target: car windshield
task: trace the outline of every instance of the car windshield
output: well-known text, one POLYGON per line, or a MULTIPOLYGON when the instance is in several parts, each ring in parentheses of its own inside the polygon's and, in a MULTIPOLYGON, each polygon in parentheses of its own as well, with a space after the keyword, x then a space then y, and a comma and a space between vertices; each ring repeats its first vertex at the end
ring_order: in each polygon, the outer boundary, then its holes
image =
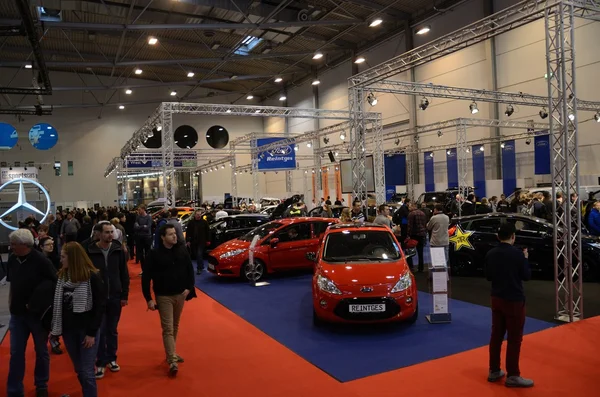
POLYGON ((370 260, 383 262, 396 260, 401 257, 400 250, 389 231, 344 230, 343 232, 329 234, 326 240, 323 255, 323 260, 330 262, 344 262, 370 260))
POLYGON ((239 238, 240 240, 245 241, 251 242, 254 238, 254 236, 259 236, 259 239, 261 239, 273 232, 277 229, 283 225, 277 222, 271 222, 256 228, 251 231, 245 235, 239 238))

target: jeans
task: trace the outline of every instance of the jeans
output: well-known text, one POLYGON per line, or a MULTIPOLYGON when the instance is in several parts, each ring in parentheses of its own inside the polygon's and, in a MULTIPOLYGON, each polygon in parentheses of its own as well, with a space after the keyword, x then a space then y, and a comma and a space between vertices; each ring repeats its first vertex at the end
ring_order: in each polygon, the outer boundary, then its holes
POLYGON ((196 252, 197 270, 199 271, 204 269, 204 255, 205 247, 201 244, 199 244, 196 252))
POLYGON ((104 367, 110 363, 117 360, 118 340, 118 333, 117 328, 120 320, 122 308, 120 298, 108 298, 106 305, 106 310, 103 318, 98 341, 98 350, 96 366, 99 367, 104 367))
POLYGON ((180 320, 185 300, 184 295, 180 294, 179 295, 167 296, 157 296, 156 300, 160 317, 164 348, 165 348, 166 358, 169 364, 177 363, 176 342, 180 320))
POLYGON ((82 344, 86 336, 85 330, 79 329, 65 330, 63 332, 63 340, 67 351, 72 362, 79 381, 82 388, 83 397, 98 397, 94 364, 97 354, 99 334, 99 330, 95 337, 96 343, 90 348, 85 348, 82 344))
POLYGON ((523 334, 523 329, 525 321, 525 302, 514 302, 495 297, 492 297, 492 329, 489 347, 489 367, 490 371, 495 372, 500 370, 501 358, 501 348, 504 338, 505 333, 507 333, 507 341, 506 362, 507 376, 520 376, 519 362, 520 350, 523 334))
MULTIPOLYGON (((418 242, 416 248, 419 259, 418 270, 419 272, 423 272, 424 268, 424 260, 423 253, 425 242, 425 236, 410 236, 410 238, 418 242)), ((408 263, 410 268, 412 269, 413 267, 413 257, 409 258, 408 259, 408 263)))
POLYGON ((27 343, 31 333, 33 339, 36 355, 36 360, 34 372, 34 382, 36 389, 47 389, 47 383, 49 379, 49 372, 50 360, 48 346, 47 344, 49 332, 44 329, 41 320, 30 314, 12 315, 9 323, 10 337, 10 353, 9 370, 7 384, 7 394, 9 397, 24 396, 24 388, 23 381, 25 373, 25 355, 27 343))
POLYGON ((143 270, 145 263, 146 255, 150 252, 152 241, 152 239, 149 235, 148 237, 138 237, 136 240, 136 258, 141 264, 143 270))

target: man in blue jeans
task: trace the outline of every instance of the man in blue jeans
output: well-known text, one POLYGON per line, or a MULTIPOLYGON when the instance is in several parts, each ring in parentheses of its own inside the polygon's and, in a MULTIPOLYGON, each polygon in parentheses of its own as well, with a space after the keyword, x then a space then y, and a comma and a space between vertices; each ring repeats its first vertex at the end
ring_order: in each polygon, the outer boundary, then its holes
POLYGON ((36 362, 34 372, 34 381, 36 389, 36 397, 48 397, 49 363, 48 337, 49 331, 44 324, 38 310, 30 310, 30 308, 46 306, 50 308, 52 304, 52 298, 44 299, 44 295, 39 292, 44 285, 50 283, 52 288, 57 279, 55 267, 41 252, 33 249, 34 239, 30 231, 26 229, 18 229, 10 234, 9 238, 12 252, 7 265, 7 279, 10 283, 9 303, 11 316, 9 327, 10 333, 10 357, 7 390, 7 397, 24 397, 25 354, 28 340, 31 334, 34 343, 36 355, 36 362))

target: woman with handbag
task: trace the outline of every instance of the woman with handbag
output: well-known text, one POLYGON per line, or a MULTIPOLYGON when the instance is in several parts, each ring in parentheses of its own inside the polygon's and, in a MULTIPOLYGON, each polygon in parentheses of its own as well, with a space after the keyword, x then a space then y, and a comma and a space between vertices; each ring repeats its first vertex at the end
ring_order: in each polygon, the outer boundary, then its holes
POLYGON ((83 397, 98 397, 95 373, 95 364, 98 347, 99 331, 106 302, 107 291, 97 269, 93 265, 82 246, 76 242, 68 242, 62 247, 61 258, 62 267, 58 274, 58 281, 55 292, 51 335, 56 336, 62 335, 65 346, 73 364, 82 388, 83 397))

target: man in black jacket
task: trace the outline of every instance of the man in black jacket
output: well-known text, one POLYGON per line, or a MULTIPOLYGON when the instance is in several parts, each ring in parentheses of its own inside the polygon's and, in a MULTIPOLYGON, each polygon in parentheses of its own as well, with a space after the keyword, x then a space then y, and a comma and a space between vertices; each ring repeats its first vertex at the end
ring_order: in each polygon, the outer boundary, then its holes
POLYGON ((120 242, 113 239, 114 226, 109 223, 100 223, 101 231, 100 240, 88 246, 87 253, 95 267, 100 270, 100 274, 107 289, 106 293, 107 298, 105 312, 100 332, 100 337, 98 345, 98 353, 96 378, 101 380, 104 376, 107 365, 112 373, 120 371, 120 367, 117 363, 118 335, 117 329, 121 314, 122 306, 127 306, 130 280, 125 253, 120 242))
POLYGON ((153 311, 158 309, 160 316, 164 346, 170 375, 175 376, 178 371, 178 363, 182 363, 183 359, 176 353, 176 342, 180 318, 184 305, 184 301, 189 300, 196 296, 194 287, 195 281, 193 266, 191 259, 183 243, 178 243, 176 229, 172 224, 165 224, 159 229, 161 244, 150 252, 143 270, 142 279, 142 285, 143 293, 148 305, 148 309, 153 311), (151 281, 156 301, 152 299, 151 288, 151 281))
POLYGON ((152 244, 152 229, 153 221, 151 216, 146 213, 146 206, 143 204, 138 207, 138 215, 135 222, 134 227, 136 238, 136 254, 137 262, 142 264, 142 269, 144 266, 145 255, 149 252, 152 244))
POLYGON ((525 296, 522 282, 531 279, 531 273, 528 261, 528 253, 527 249, 520 250, 514 247, 516 229, 512 223, 502 224, 497 234, 501 244, 487 253, 485 259, 485 272, 487 280, 492 282, 492 330, 489 348, 489 370, 488 381, 494 382, 508 375, 504 385, 508 387, 532 387, 534 381, 520 377, 519 358, 525 320, 525 296), (505 333, 507 333, 507 345, 506 360, 507 374, 501 370, 501 348, 505 333))
POLYGON ((192 257, 195 256, 197 263, 197 274, 201 274, 204 267, 204 261, 203 259, 205 247, 210 244, 210 231, 208 222, 203 219, 201 210, 196 210, 194 214, 194 218, 188 223, 186 235, 186 244, 190 249, 192 257))
POLYGON ((40 302, 33 297, 46 296, 38 291, 46 285, 57 281, 56 271, 50 261, 40 252, 34 249, 34 237, 28 229, 20 229, 12 232, 9 236, 12 253, 7 264, 7 279, 10 283, 9 302, 9 308, 11 316, 9 327, 10 333, 10 358, 7 385, 7 397, 24 397, 25 354, 28 340, 31 334, 35 346, 36 360, 34 375, 37 397, 48 397, 47 385, 49 378, 48 330, 43 326, 43 307, 50 308, 52 304, 52 298, 47 302, 40 302))

